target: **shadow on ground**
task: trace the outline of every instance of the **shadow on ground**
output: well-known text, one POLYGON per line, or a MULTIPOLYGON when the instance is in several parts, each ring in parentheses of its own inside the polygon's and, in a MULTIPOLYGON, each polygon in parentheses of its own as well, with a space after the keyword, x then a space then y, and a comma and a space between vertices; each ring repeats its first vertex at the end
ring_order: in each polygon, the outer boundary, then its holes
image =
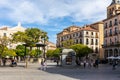
MULTIPOLYGON (((105 66, 101 65, 98 69, 96 68, 87 68, 83 69, 85 68, 78 66, 71 67, 67 66, 67 67, 58 66, 48 65, 48 66, 47 70, 44 71, 52 74, 57 74, 62 75, 73 78, 79 80, 97 80, 95 79, 100 80, 119 80, 120 78, 119 76, 120 72, 120 68, 119 68, 115 70, 111 70, 113 69, 109 66, 105 66)), ((40 68, 39 69, 40 71, 40 68)))

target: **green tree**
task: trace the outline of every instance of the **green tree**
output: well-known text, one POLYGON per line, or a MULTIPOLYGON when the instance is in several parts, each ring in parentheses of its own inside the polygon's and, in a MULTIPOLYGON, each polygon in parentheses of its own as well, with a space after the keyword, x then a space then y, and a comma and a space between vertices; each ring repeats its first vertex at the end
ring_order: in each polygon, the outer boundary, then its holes
MULTIPOLYGON (((24 31, 26 32, 18 32, 13 34, 12 37, 14 39, 11 39, 15 41, 13 42, 22 42, 29 46, 30 48, 29 54, 33 53, 32 52, 32 47, 36 45, 35 44, 39 42, 41 37, 43 36, 43 32, 45 32, 40 30, 41 29, 35 28, 29 28, 24 31), (20 39, 20 40, 19 41, 19 39, 20 39)), ((26 59, 26 69, 27 67, 28 59, 26 59)), ((47 37, 47 32, 46 35, 47 37)), ((45 35, 44 34, 44 36, 45 36, 45 35)))
POLYGON ((47 57, 51 58, 49 57, 54 57, 59 58, 61 52, 60 48, 58 48, 54 50, 48 50, 46 54, 47 56, 47 57))
POLYGON ((70 46, 74 44, 74 40, 72 39, 68 40, 62 42, 64 48, 70 48, 70 46))
POLYGON ((11 57, 15 57, 16 55, 15 51, 11 49, 8 49, 6 48, 2 55, 2 57, 7 57, 7 56, 11 57))
POLYGON ((53 57, 59 57, 61 52, 60 49, 61 48, 58 48, 54 50, 53 53, 53 57))
POLYGON ((47 58, 53 57, 53 51, 55 50, 47 50, 46 57, 47 55, 47 58))
POLYGON ((26 38, 27 40, 27 34, 26 36, 25 32, 21 32, 19 31, 13 34, 12 35, 12 42, 14 43, 21 42, 25 42, 26 38))
POLYGON ((82 44, 76 44, 74 45, 73 45, 69 48, 71 48, 76 52, 76 56, 79 57, 84 57, 88 55, 88 54, 92 52, 92 48, 91 50, 89 47, 82 44))
POLYGON ((10 39, 8 37, 4 36, 2 37, 0 37, 0 57, 1 59, 2 55, 6 49, 7 45, 10 43, 10 39))
POLYGON ((42 33, 41 38, 43 43, 45 44, 48 40, 49 39, 47 35, 47 32, 42 31, 42 33))
POLYGON ((42 51, 38 49, 34 49, 36 50, 32 50, 30 54, 31 57, 35 57, 36 58, 40 57, 40 54, 42 54, 42 51))
MULTIPOLYGON (((17 45, 19 46, 16 46, 15 53, 16 51, 17 56, 24 57, 25 55, 25 46, 21 45, 17 45)), ((30 52, 29 51, 26 47, 26 53, 30 52)))

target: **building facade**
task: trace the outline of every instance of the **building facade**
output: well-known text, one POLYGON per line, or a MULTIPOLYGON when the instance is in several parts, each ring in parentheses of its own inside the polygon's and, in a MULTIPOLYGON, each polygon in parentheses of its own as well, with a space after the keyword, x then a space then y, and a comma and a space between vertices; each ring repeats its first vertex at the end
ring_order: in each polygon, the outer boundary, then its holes
POLYGON ((107 17, 104 21, 104 45, 103 46, 104 50, 105 58, 112 56, 120 56, 120 45, 119 47, 120 43, 120 1, 118 0, 112 0, 112 2, 107 8, 107 17))
POLYGON ((85 27, 71 26, 65 29, 61 32, 57 34, 57 47, 64 47, 63 42, 69 40, 73 40, 73 44, 82 44, 86 45, 90 48, 93 49, 93 55, 96 55, 100 57, 98 58, 103 58, 103 52, 102 48, 103 40, 103 22, 99 22, 92 24, 84 26, 85 27))
POLYGON ((56 44, 54 44, 54 43, 49 41, 48 43, 47 41, 47 50, 55 50, 56 48, 56 44))
MULTIPOLYGON (((5 37, 11 38, 12 34, 18 32, 19 31, 24 32, 25 30, 25 28, 21 26, 21 25, 20 21, 17 26, 13 27, 3 26, 0 28, 0 37, 6 36, 5 37)), ((20 43, 15 44, 11 43, 8 43, 8 46, 6 46, 10 49, 15 49, 17 45, 22 44, 20 43)))

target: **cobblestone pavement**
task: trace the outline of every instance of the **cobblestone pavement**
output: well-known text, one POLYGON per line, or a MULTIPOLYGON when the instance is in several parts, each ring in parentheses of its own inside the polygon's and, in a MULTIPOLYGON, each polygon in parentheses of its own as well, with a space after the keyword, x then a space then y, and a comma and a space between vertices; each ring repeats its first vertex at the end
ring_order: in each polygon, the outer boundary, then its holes
POLYGON ((27 69, 25 68, 24 67, 25 64, 23 63, 19 63, 17 67, 0 67, 0 80, 120 80, 120 68, 119 66, 116 70, 112 70, 112 67, 107 65, 100 65, 100 67, 98 69, 92 68, 91 69, 87 68, 86 69, 79 67, 60 67, 54 66, 57 64, 49 63, 48 62, 48 67, 46 71, 43 71, 39 69, 40 67, 41 66, 37 63, 31 64, 30 63, 27 69))

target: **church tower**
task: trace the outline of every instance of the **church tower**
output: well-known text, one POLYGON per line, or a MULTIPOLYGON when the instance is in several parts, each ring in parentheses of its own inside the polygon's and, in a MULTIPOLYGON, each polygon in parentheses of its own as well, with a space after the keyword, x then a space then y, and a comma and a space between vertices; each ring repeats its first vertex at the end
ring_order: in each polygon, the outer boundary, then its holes
POLYGON ((120 1, 118 0, 112 0, 112 2, 107 8, 107 18, 109 18, 119 13, 120 13, 120 1))

